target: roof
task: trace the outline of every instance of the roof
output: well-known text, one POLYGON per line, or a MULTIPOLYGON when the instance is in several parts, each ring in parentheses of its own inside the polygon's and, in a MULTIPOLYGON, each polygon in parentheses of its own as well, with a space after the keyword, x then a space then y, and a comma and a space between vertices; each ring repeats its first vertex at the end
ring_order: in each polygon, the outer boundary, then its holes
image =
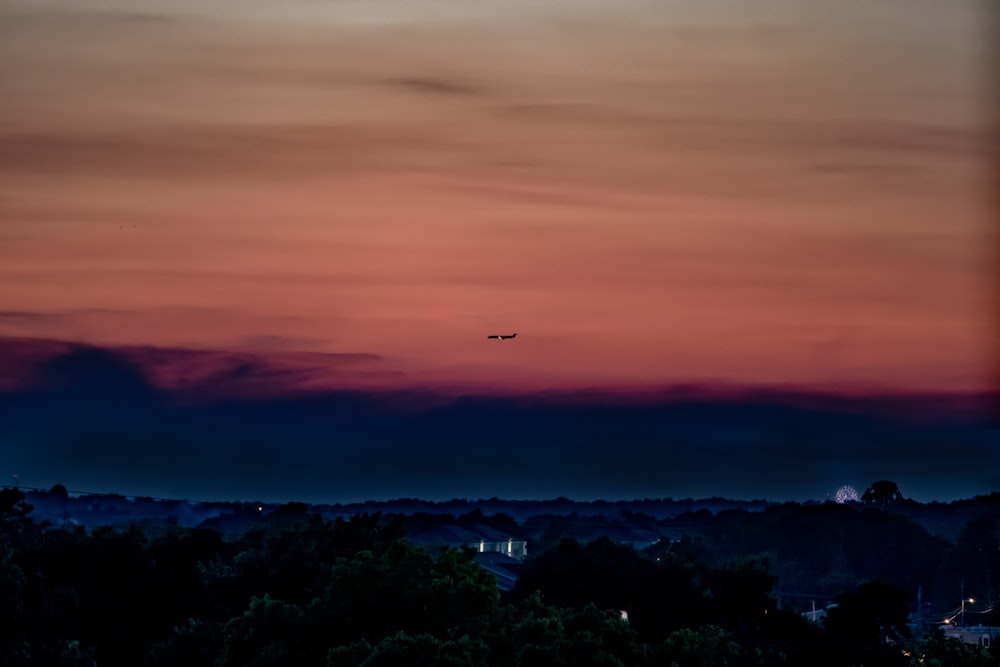
POLYGON ((496 552, 475 553, 475 560, 477 564, 496 578, 498 589, 505 592, 510 591, 516 582, 521 562, 505 554, 496 552))
POLYGON ((454 545, 463 544, 477 544, 481 542, 525 542, 523 538, 516 538, 507 534, 484 525, 468 526, 460 526, 455 523, 417 533, 411 536, 412 541, 425 543, 432 542, 446 543, 454 545))

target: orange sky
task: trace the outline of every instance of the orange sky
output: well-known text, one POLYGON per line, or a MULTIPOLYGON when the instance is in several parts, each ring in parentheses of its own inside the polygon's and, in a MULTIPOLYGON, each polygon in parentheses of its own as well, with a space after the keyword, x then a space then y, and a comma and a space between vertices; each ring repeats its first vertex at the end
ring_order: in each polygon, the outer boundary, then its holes
POLYGON ((675 382, 790 383, 954 390, 986 389, 996 321, 991 320, 988 144, 987 29, 979 3, 955 1, 691 2, 639 0, 351 0, 311 1, 0 0, 0 336, 266 353, 362 353, 379 358, 330 371, 329 384, 530 388, 669 384, 675 382), (517 342, 486 342, 486 334, 513 332, 517 342))

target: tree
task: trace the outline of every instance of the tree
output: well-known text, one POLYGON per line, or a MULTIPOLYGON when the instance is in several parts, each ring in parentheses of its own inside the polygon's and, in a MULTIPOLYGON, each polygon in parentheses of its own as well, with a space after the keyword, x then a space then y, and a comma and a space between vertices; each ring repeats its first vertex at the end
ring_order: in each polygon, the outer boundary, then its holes
POLYGON ((14 560, 14 551, 6 542, 5 538, 0 534, 0 663, 11 666, 20 665, 27 665, 30 652, 28 642, 25 636, 25 624, 26 608, 23 593, 27 580, 22 569, 14 560))
POLYGON ((456 640, 442 640, 428 634, 409 635, 401 631, 390 637, 384 638, 373 647, 365 640, 353 645, 331 649, 326 662, 329 667, 403 667, 472 667, 484 664, 489 648, 480 640, 475 640, 466 635, 456 640))
POLYGON ((174 627, 173 631, 169 637, 153 644, 146 659, 146 667, 173 667, 180 664, 186 667, 213 667, 221 648, 221 624, 205 621, 201 619, 191 618, 185 623, 174 627))
POLYGON ((697 629, 681 629, 670 634, 657 651, 657 664, 685 667, 728 667, 736 664, 740 656, 740 646, 722 629, 710 625, 697 629))
POLYGON ((757 635, 768 614, 776 612, 776 605, 771 593, 776 578, 769 573, 770 566, 766 560, 748 559, 729 567, 708 571, 703 578, 710 590, 711 614, 714 621, 725 629, 740 635, 757 635))
POLYGON ((605 537, 583 545, 574 540, 563 540, 558 546, 525 563, 512 593, 514 600, 522 600, 536 591, 540 591, 548 603, 580 609, 591 603, 598 608, 627 611, 631 625, 643 641, 658 642, 672 631, 701 621, 705 605, 703 597, 694 585, 694 572, 683 564, 671 560, 658 563, 639 556, 632 547, 614 543, 605 537))
POLYGON ((826 629, 838 646, 852 662, 863 664, 883 664, 890 654, 899 654, 891 646, 910 636, 907 624, 909 613, 909 594, 903 589, 879 581, 860 585, 856 591, 843 594, 836 599, 837 606, 829 610, 826 622, 826 629))
POLYGON ((315 659, 310 661, 304 651, 304 614, 298 606, 273 599, 266 595, 262 598, 254 597, 243 615, 233 619, 223 627, 223 647, 216 664, 220 667, 280 667, 286 665, 316 663, 315 659))
POLYGON ((394 635, 401 630, 411 636, 427 634, 441 638, 452 638, 467 634, 476 637, 491 627, 499 600, 495 578, 474 563, 472 550, 445 550, 435 559, 418 547, 399 540, 382 555, 363 550, 351 558, 340 558, 330 571, 330 582, 323 597, 321 614, 332 638, 342 644, 354 643, 363 637, 380 638, 394 635))
MULTIPOLYGON (((959 535, 948 556, 944 574, 949 575, 946 585, 948 591, 953 592, 961 587, 972 597, 995 601, 1000 595, 1000 512, 995 511, 984 514, 969 521, 959 535)), ((984 616, 978 616, 979 622, 987 622, 988 618, 984 616)))
POLYGON ((862 502, 878 507, 883 510, 895 503, 904 499, 896 483, 888 480, 875 481, 870 487, 868 487, 862 496, 862 502))
POLYGON ((0 523, 7 524, 14 524, 22 522, 26 519, 28 514, 33 510, 33 506, 25 502, 26 498, 25 494, 16 488, 11 488, 5 487, 0 490, 0 523))
POLYGON ((600 610, 591 603, 578 610, 559 606, 548 606, 542 600, 541 594, 536 591, 526 598, 508 623, 510 662, 521 667, 568 667, 572 665, 589 665, 597 667, 617 667, 640 664, 641 656, 634 631, 617 610, 600 610))
POLYGON ((984 648, 953 638, 946 638, 940 634, 936 634, 920 643, 910 654, 911 665, 915 667, 991 667, 997 664, 984 648))

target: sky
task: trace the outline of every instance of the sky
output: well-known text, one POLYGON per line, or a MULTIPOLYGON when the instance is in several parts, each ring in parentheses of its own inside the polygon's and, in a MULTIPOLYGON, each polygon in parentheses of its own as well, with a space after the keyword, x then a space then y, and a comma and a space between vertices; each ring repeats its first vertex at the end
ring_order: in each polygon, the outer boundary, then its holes
POLYGON ((733 495, 814 497, 841 479, 863 487, 872 475, 906 474, 916 496, 940 498, 1000 489, 1000 479, 982 465, 1000 462, 989 425, 955 426, 954 406, 997 389, 998 370, 996 157, 991 137, 997 115, 987 46, 996 30, 981 1, 863 1, 491 0, 267 0, 0 0, 0 383, 9 426, 0 428, 0 477, 140 493, 293 497, 430 495, 613 496, 733 495), (870 443, 831 465, 822 433, 787 435, 783 419, 798 420, 801 395, 867 397, 848 412, 882 416, 884 396, 934 396, 933 428, 893 422, 893 447, 868 456, 876 433, 820 400, 839 439, 870 443), (531 446, 502 468, 532 483, 463 485, 444 481, 496 471, 481 403, 447 402, 481 396, 531 446), (694 387, 704 428, 726 431, 711 459, 687 456, 674 387, 694 387), (365 425, 329 439, 345 395, 385 404, 367 418, 393 425, 375 438, 365 425), (270 439, 240 435, 217 402, 256 406, 270 439), (169 437, 112 410, 125 387, 169 437), (732 414, 733 403, 757 408, 766 393, 768 433, 732 414), (541 424, 562 434, 562 448, 546 449, 532 431, 541 424), (395 472, 378 473, 374 451, 410 461, 395 472), (13 406, 40 411, 65 424, 30 425, 13 406), (81 390, 110 396, 83 417, 81 390), (281 452, 288 453, 288 476, 265 474, 281 452), (219 470, 235 458, 244 460, 223 489, 219 470), (610 464, 625 433, 635 454, 610 464), (233 433, 207 442, 203 433, 224 422, 233 433), (441 462, 460 453, 476 460, 454 470, 441 462), (916 464, 894 469, 914 440, 916 464), (601 414, 607 438, 582 424, 601 414), (556 420, 546 400, 574 405, 556 420), (194 466, 187 481, 166 461, 194 466), (188 431, 162 425, 181 412, 188 431), (341 492, 321 482, 336 467, 341 492), (200 442, 194 461, 178 442, 200 442), (118 443, 107 452, 94 443, 104 435, 118 443), (486 340, 486 335, 516 333, 515 341, 486 340))

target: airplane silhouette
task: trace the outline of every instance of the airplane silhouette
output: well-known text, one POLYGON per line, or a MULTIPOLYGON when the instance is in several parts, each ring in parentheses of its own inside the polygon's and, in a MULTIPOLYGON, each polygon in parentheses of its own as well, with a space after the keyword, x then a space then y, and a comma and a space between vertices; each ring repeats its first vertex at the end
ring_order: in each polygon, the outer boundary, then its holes
POLYGON ((487 336, 487 339, 497 339, 502 340, 511 339, 515 338, 517 334, 515 333, 510 335, 491 335, 487 336))

